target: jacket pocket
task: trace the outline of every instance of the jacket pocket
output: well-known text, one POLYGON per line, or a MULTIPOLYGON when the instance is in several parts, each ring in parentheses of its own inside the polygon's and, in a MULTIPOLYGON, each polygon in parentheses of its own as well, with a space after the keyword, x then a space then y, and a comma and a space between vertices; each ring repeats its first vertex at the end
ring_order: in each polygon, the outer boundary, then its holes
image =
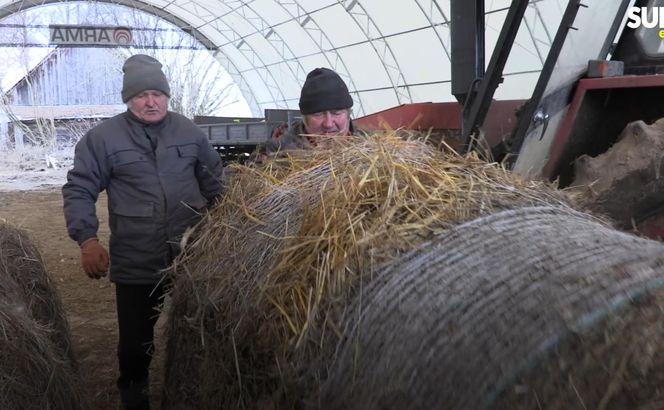
POLYGON ((138 151, 132 150, 126 150, 117 152, 111 155, 111 161, 113 169, 113 173, 117 176, 131 176, 148 172, 149 168, 147 155, 138 151))
POLYGON ((115 166, 121 166, 126 165, 137 162, 146 161, 145 155, 139 151, 129 150, 119 151, 111 155, 112 159, 112 164, 115 166))
POLYGON ((178 179, 186 179, 194 177, 194 170, 198 155, 198 145, 194 144, 188 144, 184 145, 168 147, 168 164, 162 164, 164 171, 165 172, 172 175, 178 179))
POLYGON ((188 145, 177 146, 177 148, 178 156, 182 158, 196 158, 198 155, 198 145, 194 144, 186 144, 188 145))
POLYGON ((112 273, 113 280, 123 281, 148 279, 152 281, 155 272, 166 266, 169 255, 166 240, 165 228, 155 220, 154 204, 148 202, 125 202, 112 205, 114 206, 109 211, 109 224, 111 229, 110 244, 110 249, 112 264, 112 273))
POLYGON ((132 217, 152 217, 154 208, 151 202, 129 202, 125 203, 121 203, 115 204, 111 210, 111 212, 117 215, 132 217))
MULTIPOLYGON (((140 255, 157 254, 161 242, 157 223, 154 217, 154 207, 152 203, 148 202, 128 202, 120 204, 115 204, 109 213, 109 224, 111 228, 111 241, 114 253, 120 251, 128 257, 132 255, 140 255)), ((137 264, 144 256, 136 260, 137 264)))
MULTIPOLYGON (((128 203, 115 204, 110 211, 109 219, 111 230, 111 234, 124 242, 141 243, 155 240, 156 230, 156 223, 153 217, 153 204, 146 202, 126 202, 128 203)), ((145 247, 144 243, 141 247, 145 247)))

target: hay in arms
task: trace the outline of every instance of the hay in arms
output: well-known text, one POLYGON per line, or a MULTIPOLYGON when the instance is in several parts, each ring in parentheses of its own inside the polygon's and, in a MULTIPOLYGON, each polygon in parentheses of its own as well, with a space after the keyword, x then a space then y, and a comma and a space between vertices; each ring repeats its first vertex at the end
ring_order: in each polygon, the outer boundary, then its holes
POLYGON ((549 204, 568 209, 574 201, 546 184, 522 181, 495 164, 489 164, 474 157, 440 152, 420 141, 406 141, 390 135, 374 135, 367 138, 338 138, 329 140, 323 149, 288 153, 257 168, 237 167, 235 180, 223 200, 198 227, 193 239, 175 265, 177 274, 170 317, 165 407, 186 403, 208 408, 220 405, 253 407, 264 398, 285 406, 299 401, 306 390, 316 389, 319 377, 324 377, 326 362, 340 336, 339 319, 349 297, 370 281, 377 268, 449 228, 482 215, 525 206, 549 204))
POLYGON ((8 224, 0 222, 0 409, 76 409, 84 407, 79 391, 80 383, 77 366, 71 347, 71 336, 59 295, 47 275, 39 252, 26 233, 8 224))

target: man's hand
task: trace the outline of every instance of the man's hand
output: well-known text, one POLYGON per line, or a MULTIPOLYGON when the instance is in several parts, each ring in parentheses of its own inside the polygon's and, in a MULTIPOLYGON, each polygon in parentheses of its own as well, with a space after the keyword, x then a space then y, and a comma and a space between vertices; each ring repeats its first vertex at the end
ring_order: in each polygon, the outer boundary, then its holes
POLYGON ((106 250, 99 242, 98 238, 92 237, 83 242, 80 246, 81 250, 81 264, 88 276, 93 279, 98 279, 106 275, 109 267, 109 256, 106 250))

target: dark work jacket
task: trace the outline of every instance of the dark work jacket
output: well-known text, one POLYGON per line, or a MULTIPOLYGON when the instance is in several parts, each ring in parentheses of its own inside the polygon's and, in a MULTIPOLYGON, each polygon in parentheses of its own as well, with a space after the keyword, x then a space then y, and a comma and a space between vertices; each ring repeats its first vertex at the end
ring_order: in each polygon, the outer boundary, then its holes
POLYGON ((145 124, 128 111, 103 122, 86 133, 76 146, 73 169, 67 173, 67 182, 63 187, 64 212, 69 236, 80 244, 97 233, 98 224, 95 207, 99 192, 107 191, 110 232, 111 281, 126 284, 155 284, 161 279, 159 270, 168 266, 179 251, 179 240, 187 227, 197 222, 201 213, 221 194, 222 167, 219 155, 212 148, 203 132, 192 122, 182 115, 171 112, 158 124, 145 124))

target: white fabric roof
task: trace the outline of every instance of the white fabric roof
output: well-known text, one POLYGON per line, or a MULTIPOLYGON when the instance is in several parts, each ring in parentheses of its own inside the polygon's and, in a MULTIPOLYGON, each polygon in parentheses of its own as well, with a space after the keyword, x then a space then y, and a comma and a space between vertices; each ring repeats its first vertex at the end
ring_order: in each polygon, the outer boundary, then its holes
MULTIPOLYGON (((237 84, 255 115, 262 116, 263 108, 296 108, 301 85, 310 69, 322 66, 333 68, 346 80, 355 101, 354 114, 360 116, 405 103, 455 100, 450 93, 450 39, 449 26, 450 8, 448 0, 154 0, 145 1, 113 0, 109 2, 132 7, 164 18, 190 32, 209 47, 237 84)), ((496 99, 529 98, 567 1, 563 0, 531 0, 505 71, 505 81, 496 94, 496 99)), ((486 38, 488 62, 510 4, 510 0, 486 0, 486 38)), ((28 8, 58 2, 32 0, 24 1, 0 0, 0 18, 28 8)))

